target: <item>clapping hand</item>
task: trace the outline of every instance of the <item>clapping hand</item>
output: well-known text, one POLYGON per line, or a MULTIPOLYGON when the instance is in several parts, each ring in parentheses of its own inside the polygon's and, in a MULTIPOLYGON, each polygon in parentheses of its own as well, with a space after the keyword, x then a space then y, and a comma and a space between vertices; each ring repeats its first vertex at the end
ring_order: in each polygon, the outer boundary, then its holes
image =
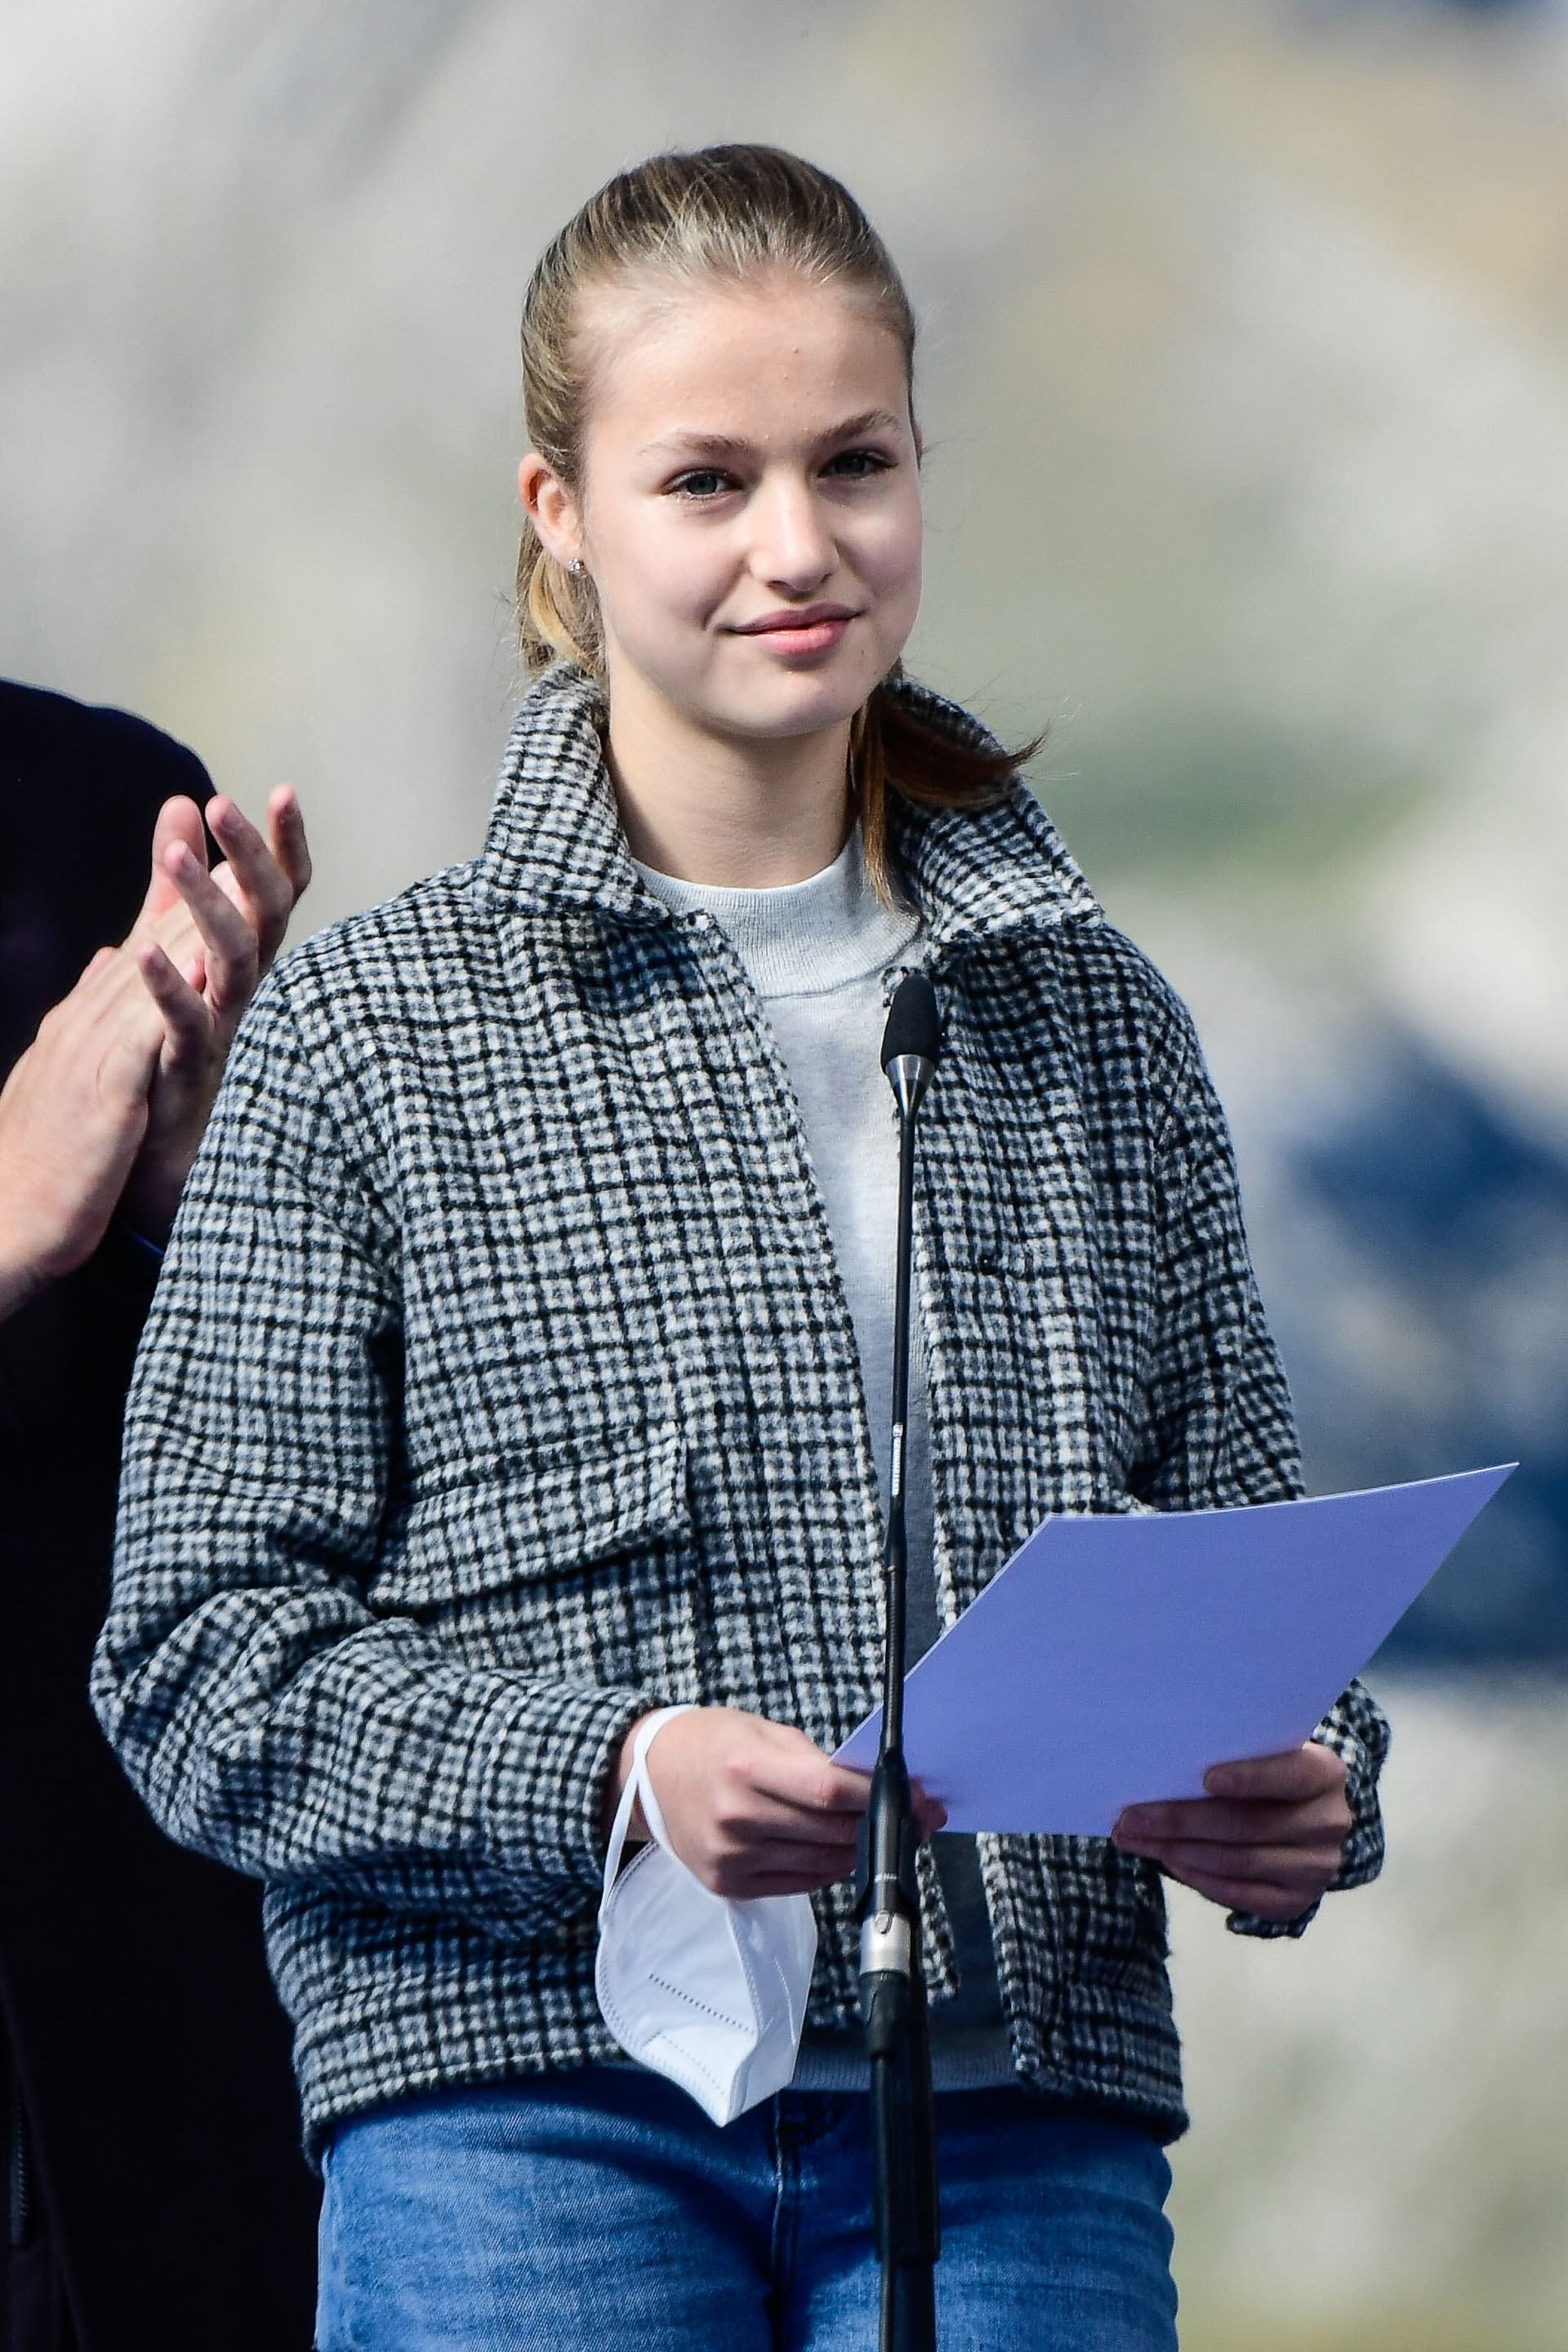
POLYGON ((187 800, 173 800, 161 811, 154 836, 152 879, 143 908, 125 945, 162 1018, 163 1034, 148 1097, 146 1128, 123 1195, 122 1213, 138 1232, 159 1241, 166 1235, 205 1125, 238 1021, 280 946, 290 913, 310 878, 310 860, 293 788, 280 784, 268 798, 267 840, 232 801, 219 795, 207 807, 207 823, 226 856, 210 874, 204 858, 200 812, 187 800))
POLYGON ((127 1220, 151 1239, 164 1237, 199 1141, 238 1019, 280 943, 291 908, 309 881, 311 866, 293 789, 279 785, 269 797, 266 840, 230 800, 214 799, 207 818, 226 859, 207 872, 201 811, 187 798, 166 803, 156 822, 150 887, 135 926, 122 947, 100 949, 69 994, 51 1010, 0 1092, 0 1319, 92 1255, 122 1198, 127 1220))

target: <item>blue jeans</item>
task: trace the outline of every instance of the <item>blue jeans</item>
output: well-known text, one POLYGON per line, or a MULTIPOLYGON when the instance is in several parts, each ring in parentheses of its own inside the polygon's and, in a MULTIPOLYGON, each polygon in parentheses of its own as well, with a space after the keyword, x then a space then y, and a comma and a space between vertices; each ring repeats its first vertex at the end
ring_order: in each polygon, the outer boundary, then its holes
MULTIPOLYGON (((339 2128, 326 2153, 319 2321, 320 2352, 874 2352, 878 2273, 872 2249, 866 2099, 787 2092, 719 2131, 681 2091, 652 2074, 594 2067, 570 2074, 418 2099, 369 2114, 339 2128)), ((1021 2089, 939 2096, 942 2254, 935 2273, 941 2352, 1175 2352, 1175 2292, 1169 2271, 1168 2166, 1153 2140, 1117 2124, 1058 2115, 1021 2089)))

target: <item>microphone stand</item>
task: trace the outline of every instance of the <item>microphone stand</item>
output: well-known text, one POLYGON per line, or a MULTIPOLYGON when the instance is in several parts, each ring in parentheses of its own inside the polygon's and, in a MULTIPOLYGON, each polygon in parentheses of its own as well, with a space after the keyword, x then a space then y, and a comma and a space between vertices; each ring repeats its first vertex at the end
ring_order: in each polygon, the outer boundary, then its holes
POLYGON ((900 1158, 896 1260, 891 1456, 884 1568, 886 1581, 886 1642, 880 1744, 868 1801, 866 1881, 860 1905, 859 1988, 870 2076, 872 2179, 876 2248, 881 2270, 879 2352, 935 2352, 934 2263, 940 2252, 936 2145, 916 1862, 917 1838, 902 1739, 907 1579, 905 1484, 915 1121, 937 1060, 940 1031, 935 994, 925 973, 912 971, 894 992, 880 1056, 899 1106, 900 1158))

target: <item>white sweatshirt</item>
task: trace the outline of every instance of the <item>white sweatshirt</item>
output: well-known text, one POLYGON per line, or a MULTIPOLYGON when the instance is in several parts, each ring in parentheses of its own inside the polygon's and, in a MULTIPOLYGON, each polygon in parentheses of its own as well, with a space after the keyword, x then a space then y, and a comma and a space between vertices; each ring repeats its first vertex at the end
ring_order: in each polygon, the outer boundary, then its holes
MULTIPOLYGON (((677 913, 704 909, 722 929, 761 999, 797 1097, 858 1344, 873 1448, 885 1508, 891 1420, 893 1278, 899 1170, 897 1111, 879 1056, 886 1013, 884 975, 913 959, 921 931, 916 914, 884 907, 868 883, 857 828, 833 866, 804 882, 773 888, 733 889, 688 883, 638 866, 645 885, 677 913)), ((962 1985, 957 2003, 932 2013, 932 2078, 940 2090, 1016 2083, 1006 2029, 1001 2021, 988 1919, 973 1838, 942 1837, 936 1849, 958 1948, 962 1985)), ((932 1494, 926 1377, 917 1315, 913 1341, 907 1442, 906 1503, 909 1568, 909 1655, 911 1662, 935 1640, 940 1625, 932 1547, 932 1494)), ((794 2087, 830 2090, 858 2088, 867 2074, 857 2033, 806 2036, 794 2087)))

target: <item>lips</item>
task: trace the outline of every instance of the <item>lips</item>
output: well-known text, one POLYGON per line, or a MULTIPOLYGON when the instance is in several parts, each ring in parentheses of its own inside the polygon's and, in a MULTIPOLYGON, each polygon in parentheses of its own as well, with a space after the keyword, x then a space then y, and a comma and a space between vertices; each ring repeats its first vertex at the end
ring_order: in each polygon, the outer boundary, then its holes
POLYGON ((827 651, 840 642, 850 622, 860 615, 852 608, 826 604, 798 608, 782 608, 739 626, 733 633, 761 639, 784 656, 805 656, 827 651))
POLYGON ((846 622, 858 616, 854 609, 826 603, 800 607, 781 607, 749 623, 737 625, 735 633, 748 635, 772 634, 799 629, 808 629, 826 622, 846 622))

